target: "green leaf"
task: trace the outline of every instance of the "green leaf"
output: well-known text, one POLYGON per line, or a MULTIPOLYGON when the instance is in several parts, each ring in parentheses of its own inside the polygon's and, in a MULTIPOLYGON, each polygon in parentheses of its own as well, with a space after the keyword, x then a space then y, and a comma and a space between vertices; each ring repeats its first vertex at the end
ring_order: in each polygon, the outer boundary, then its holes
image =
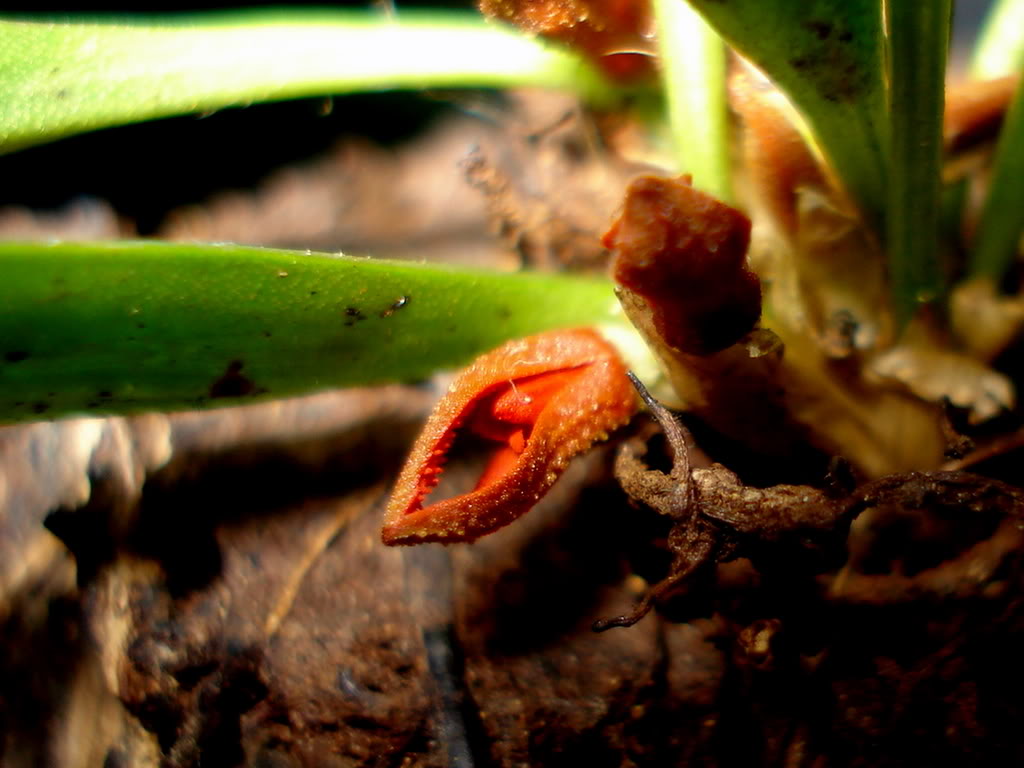
POLYGON ((730 44, 761 68, 787 95, 808 121, 821 148, 862 215, 882 234, 889 145, 883 65, 882 12, 877 0, 688 0, 730 44))
POLYGON ((726 50, 723 42, 716 32, 688 6, 679 0, 654 0, 653 5, 657 24, 660 62, 678 171, 692 174, 694 185, 727 203, 733 203, 731 180, 727 105, 726 100, 726 50))
POLYGON ((134 242, 94 244, 0 244, 0 421, 47 418, 73 412, 115 412, 203 407, 259 396, 286 396, 325 388, 424 378, 438 369, 459 365, 508 338, 555 327, 623 322, 609 282, 532 274, 512 274, 247 247, 134 242))
POLYGON ((1019 250, 1024 227, 1024 77, 1018 83, 1001 131, 995 154, 990 185, 977 232, 969 266, 972 275, 983 275, 999 282, 1014 262, 1019 250))
POLYGON ((971 76, 978 79, 989 79, 1019 72, 1024 66, 1024 0, 996 0, 988 12, 971 60, 971 76))
POLYGON ((608 98, 612 89, 592 68, 577 56, 467 14, 405 13, 395 22, 376 13, 323 11, 268 11, 163 18, 151 17, 133 22, 54 23, 49 21, 0 21, 0 153, 88 130, 171 115, 212 110, 260 101, 395 88, 537 86, 574 89, 591 98, 608 98))
POLYGON ((941 190, 942 130, 947 53, 952 13, 952 0, 930 0, 926 2, 894 1, 886 3, 890 92, 889 97, 892 141, 890 182, 888 188, 887 243, 894 308, 898 322, 906 322, 920 304, 932 302, 942 294, 944 282, 939 256, 939 227, 941 190))

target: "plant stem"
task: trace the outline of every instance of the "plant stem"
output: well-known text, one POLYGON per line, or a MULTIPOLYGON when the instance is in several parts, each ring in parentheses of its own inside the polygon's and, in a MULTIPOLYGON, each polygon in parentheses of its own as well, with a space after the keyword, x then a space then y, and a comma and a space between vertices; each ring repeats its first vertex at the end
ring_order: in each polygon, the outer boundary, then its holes
POLYGON ((890 0, 885 4, 889 37, 889 107, 891 126, 891 168, 888 193, 887 243, 894 308, 898 322, 905 325, 920 304, 934 301, 942 293, 944 282, 938 256, 938 236, 941 182, 942 123, 946 66, 953 0, 890 0))
POLYGON ((682 0, 654 0, 663 83, 668 107, 670 129, 678 168, 692 175, 695 186, 726 202, 732 202, 729 155, 725 78, 726 74, 726 53, 724 43, 716 32, 692 9, 682 0))

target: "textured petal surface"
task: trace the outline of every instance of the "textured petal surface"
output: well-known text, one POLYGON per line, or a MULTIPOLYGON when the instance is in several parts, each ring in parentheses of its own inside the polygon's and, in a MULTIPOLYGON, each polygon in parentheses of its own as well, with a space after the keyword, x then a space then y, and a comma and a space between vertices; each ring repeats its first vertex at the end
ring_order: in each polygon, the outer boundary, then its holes
MULTIPOLYGON (((592 329, 574 329, 545 333, 508 343, 479 358, 456 379, 427 422, 399 478, 387 508, 382 539, 389 544, 409 544, 430 541, 452 542, 469 541, 503 527, 529 510, 550 488, 571 459, 627 421, 636 409, 635 395, 614 348, 592 329), (423 507, 423 502, 435 483, 458 428, 484 420, 488 414, 507 418, 490 424, 507 424, 517 418, 531 422, 523 429, 509 430, 477 490, 423 507), (537 393, 543 407, 531 408, 529 392, 537 393), (516 382, 526 382, 522 392, 516 382)), ((488 437, 503 437, 498 428, 484 429, 478 426, 473 430, 488 437)))

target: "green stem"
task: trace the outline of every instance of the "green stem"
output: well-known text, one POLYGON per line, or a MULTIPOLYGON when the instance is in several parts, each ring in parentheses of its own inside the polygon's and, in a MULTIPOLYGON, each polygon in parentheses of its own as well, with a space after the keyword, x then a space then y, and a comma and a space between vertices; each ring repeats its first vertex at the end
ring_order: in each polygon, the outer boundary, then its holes
POLYGON ((1024 223, 1024 77, 1017 84, 1016 91, 1004 121, 994 158, 991 182, 978 228, 969 266, 971 275, 985 276, 999 282, 1018 255, 1024 223))
POLYGON ((407 88, 536 86, 570 89, 592 99, 608 99, 612 90, 601 76, 578 56, 467 14, 437 13, 403 13, 396 22, 370 12, 288 11, 143 18, 130 22, 55 23, 51 21, 0 21, 0 151, 6 152, 80 132, 123 123, 264 101, 359 91, 407 88))
POLYGON ((668 105, 669 120, 675 154, 679 170, 692 174, 694 185, 726 202, 733 201, 730 174, 726 89, 726 51, 722 39, 700 16, 682 0, 654 0, 663 81, 668 105))
POLYGON ((898 321, 905 324, 920 304, 934 301, 942 293, 944 282, 938 256, 938 236, 941 184, 940 180, 945 76, 953 0, 890 0, 886 4, 890 73, 889 106, 891 125, 891 169, 888 194, 887 239, 894 307, 898 321))

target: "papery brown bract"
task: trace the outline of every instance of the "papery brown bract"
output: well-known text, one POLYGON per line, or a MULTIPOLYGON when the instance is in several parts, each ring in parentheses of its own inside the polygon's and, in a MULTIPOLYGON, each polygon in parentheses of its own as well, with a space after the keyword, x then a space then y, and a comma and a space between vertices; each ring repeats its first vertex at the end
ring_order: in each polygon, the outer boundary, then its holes
POLYGON ((510 523, 533 507, 552 486, 571 459, 627 422, 636 409, 636 396, 614 348, 592 329, 571 329, 544 333, 512 341, 484 355, 458 375, 429 418, 402 471, 386 510, 382 539, 387 544, 412 544, 431 541, 448 543, 471 541, 510 523), (460 428, 494 442, 496 447, 474 491, 423 507, 423 503, 436 484, 445 459, 460 428))
POLYGON ((660 360, 680 404, 722 435, 763 456, 794 457, 806 443, 801 431, 794 428, 780 395, 778 375, 783 356, 782 346, 772 332, 757 327, 761 312, 761 283, 746 261, 752 223, 742 212, 692 187, 688 176, 672 179, 649 176, 635 179, 627 190, 621 215, 604 237, 604 244, 614 251, 613 276, 618 285, 616 291, 625 313, 660 360))
MULTIPOLYGON (((975 423, 1013 405, 1013 391, 1006 378, 981 364, 1015 334, 1021 314, 1011 301, 994 305, 992 288, 962 284, 953 289, 952 328, 995 329, 990 337, 950 341, 943 322, 922 313, 900 332, 891 310, 886 259, 882 243, 863 222, 829 170, 805 142, 796 124, 796 114, 777 89, 742 67, 730 77, 730 101, 740 120, 747 204, 757 224, 754 234, 755 267, 765 286, 771 328, 786 348, 775 379, 784 409, 822 451, 847 457, 864 476, 875 477, 893 472, 934 468, 943 462, 942 403, 949 402, 966 409, 975 423), (965 312, 986 312, 986 322, 961 322, 965 312)), ((947 87, 944 122, 944 182, 952 189, 962 179, 975 189, 991 154, 984 143, 996 132, 1016 82, 1013 77, 989 82, 973 82, 947 87)), ((961 218, 967 239, 978 209, 971 204, 978 195, 968 194, 961 218)), ((952 259, 953 238, 944 238, 947 252, 936 257, 952 259)))
POLYGON ((620 217, 603 237, 604 245, 615 252, 612 276, 621 287, 643 298, 648 304, 655 327, 661 339, 675 349, 704 356, 727 348, 748 333, 756 325, 761 313, 761 288, 757 276, 747 267, 746 259, 751 223, 743 213, 692 187, 688 176, 673 179, 643 175, 629 184, 620 217))

